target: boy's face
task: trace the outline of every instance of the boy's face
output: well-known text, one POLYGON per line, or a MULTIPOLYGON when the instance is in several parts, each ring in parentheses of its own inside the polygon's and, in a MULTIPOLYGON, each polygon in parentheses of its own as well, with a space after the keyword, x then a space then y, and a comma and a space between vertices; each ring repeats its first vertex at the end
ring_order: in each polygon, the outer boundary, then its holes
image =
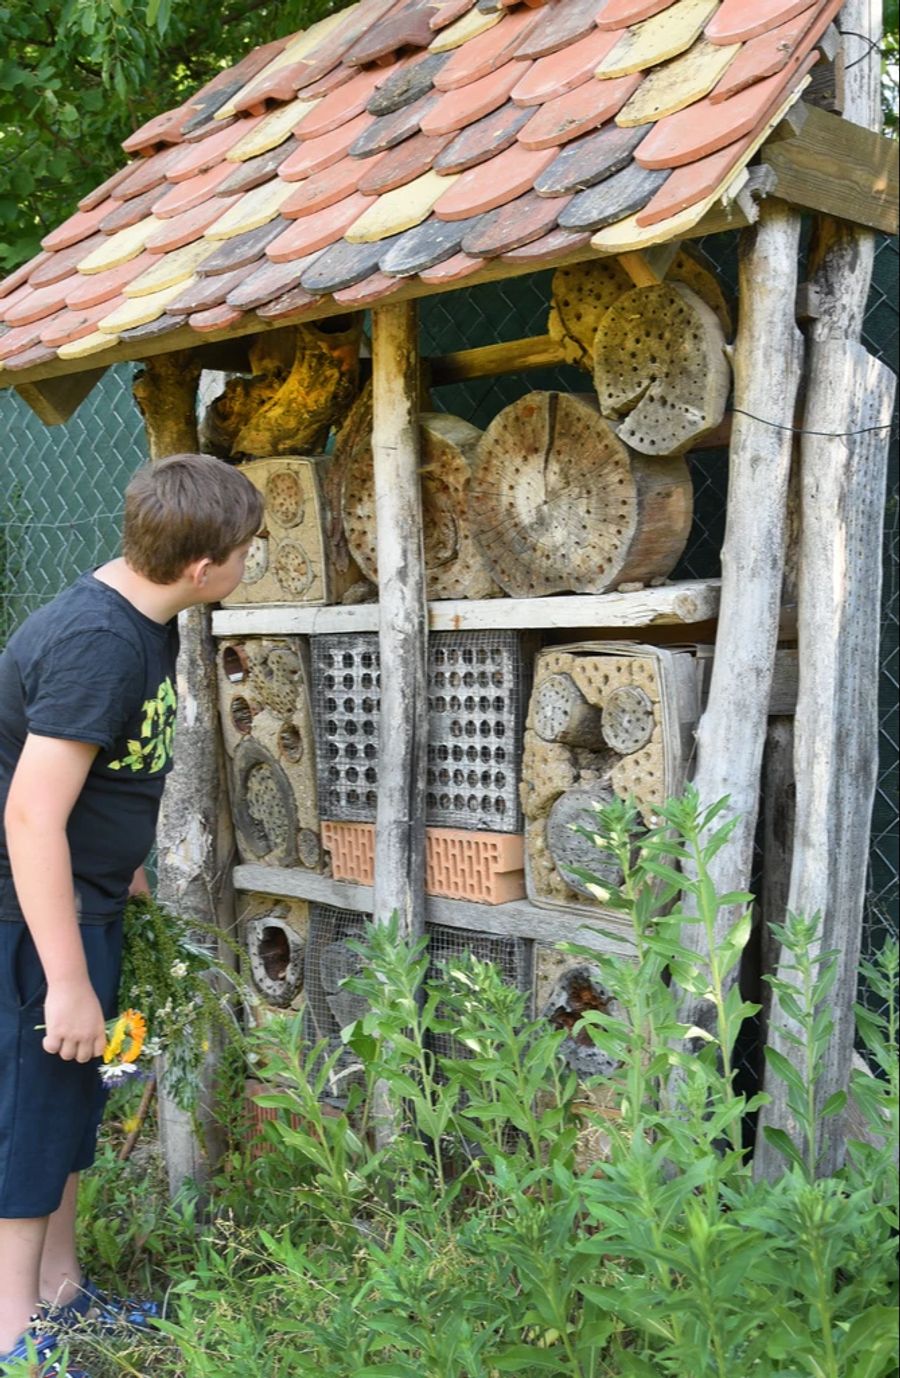
POLYGON ((224 561, 218 564, 211 563, 206 567, 203 589, 203 602, 217 602, 229 596, 243 578, 245 562, 252 542, 248 541, 234 549, 224 561))

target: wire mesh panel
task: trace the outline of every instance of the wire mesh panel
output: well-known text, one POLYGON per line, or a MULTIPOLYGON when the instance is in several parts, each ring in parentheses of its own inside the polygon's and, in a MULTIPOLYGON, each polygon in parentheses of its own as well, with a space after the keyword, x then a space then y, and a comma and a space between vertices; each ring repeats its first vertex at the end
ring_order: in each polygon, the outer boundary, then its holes
MULTIPOLYGON (((427 924, 429 942, 429 965, 426 975, 426 980, 437 981, 445 978, 447 964, 454 959, 468 954, 480 961, 494 965, 505 983, 515 988, 527 997, 526 1013, 530 1013, 533 991, 533 942, 524 939, 484 933, 437 924, 427 924)), ((442 1032, 429 1034, 429 1046, 436 1055, 457 1058, 469 1055, 465 1046, 451 1034, 442 1032)))
MULTIPOLYGON (((428 824, 514 833, 522 828, 518 786, 524 724, 532 678, 533 639, 516 632, 440 632, 429 637, 428 695, 429 705, 426 816, 428 824)), ((371 821, 375 815, 377 796, 377 762, 380 710, 379 641, 374 633, 341 634, 311 638, 312 680, 321 815, 340 821, 371 821)))

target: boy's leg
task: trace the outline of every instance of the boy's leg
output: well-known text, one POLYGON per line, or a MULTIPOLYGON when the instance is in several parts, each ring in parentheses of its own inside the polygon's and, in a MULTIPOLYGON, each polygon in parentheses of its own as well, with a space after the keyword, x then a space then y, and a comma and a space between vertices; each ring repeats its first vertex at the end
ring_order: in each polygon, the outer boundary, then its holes
POLYGON ((44 1303, 56 1306, 66 1305, 79 1295, 83 1277, 77 1254, 76 1241, 76 1216, 79 1173, 72 1173, 68 1179, 60 1206, 48 1219, 40 1261, 40 1297, 44 1303))
POLYGON ((26 1330, 39 1305, 39 1284, 41 1257, 49 1218, 0 1219, 0 1324, 0 1354, 5 1354, 12 1349, 26 1330))

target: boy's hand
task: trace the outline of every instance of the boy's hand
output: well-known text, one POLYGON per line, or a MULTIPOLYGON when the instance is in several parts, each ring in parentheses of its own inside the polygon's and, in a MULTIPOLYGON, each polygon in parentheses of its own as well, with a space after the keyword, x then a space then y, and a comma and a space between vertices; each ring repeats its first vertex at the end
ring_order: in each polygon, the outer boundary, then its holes
POLYGON ((64 1060, 74 1060, 84 1064, 103 1054, 106 1043, 106 1028, 102 1008, 90 981, 86 977, 80 980, 49 982, 44 1007, 46 1031, 42 1046, 46 1052, 60 1056, 64 1060))

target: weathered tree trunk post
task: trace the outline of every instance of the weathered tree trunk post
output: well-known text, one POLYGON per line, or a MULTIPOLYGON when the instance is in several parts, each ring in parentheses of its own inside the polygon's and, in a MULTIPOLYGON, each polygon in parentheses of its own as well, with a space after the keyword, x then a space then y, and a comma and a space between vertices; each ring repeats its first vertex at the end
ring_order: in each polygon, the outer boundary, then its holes
MULTIPOLYGON (((801 453, 801 529, 798 586, 799 687, 795 728, 796 835, 787 908, 796 913, 821 916, 819 950, 838 949, 837 977, 830 1001, 834 1032, 817 1092, 820 1104, 837 1091, 846 1090, 852 1063, 857 972, 861 938, 870 823, 877 771, 877 699, 881 572, 881 542, 890 422, 897 380, 858 343, 870 285, 874 250, 874 234, 843 222, 820 220, 812 258, 812 295, 818 314, 812 325, 801 453)), ((867 0, 852 0, 841 13, 848 55, 844 117, 871 128, 880 128, 880 67, 877 46, 881 31, 879 6, 867 0)), ((842 1165, 846 1146, 842 1116, 823 1121, 820 1172, 830 1175, 842 1165)), ((772 1098, 759 1122, 795 1133, 783 1081, 767 1076, 766 1089, 772 1098)), ((760 1132, 754 1163, 758 1177, 775 1178, 786 1164, 760 1132)), ((789 1056, 792 1046, 777 1032, 785 1014, 776 1008, 769 1042, 789 1056)), ((778 976, 788 981, 791 974, 782 966, 778 976)))
POLYGON ((427 727, 427 615, 419 475, 418 364, 415 306, 406 303, 382 307, 373 313, 373 376, 374 408, 373 441, 379 586, 379 636, 381 673, 380 744, 375 853, 374 908, 376 922, 385 922, 396 910, 404 937, 417 938, 424 932, 424 827, 427 727))
MULTIPOLYGON (((698 729, 695 783, 704 806, 727 795, 740 822, 710 867, 718 892, 745 891, 750 883, 760 775, 779 624, 784 560, 786 501, 793 443, 794 411, 802 364, 802 340, 794 322, 800 218, 797 212, 776 201, 762 204, 759 223, 743 234, 740 269, 740 320, 735 349, 735 412, 730 451, 726 530, 722 552, 722 590, 714 661, 708 701, 698 729)), ((714 1011, 708 1000, 683 994, 680 1018, 701 1028, 709 1027, 714 1011)), ((681 940, 701 956, 706 952, 706 933, 697 925, 686 925, 681 940)), ((736 907, 721 910, 714 940, 719 943, 739 916, 736 907)))
MULTIPOLYGON (((233 839, 218 719, 214 646, 207 607, 194 607, 179 615, 180 650, 177 669, 178 709, 175 764, 164 793, 157 834, 159 900, 171 910, 203 924, 231 930, 235 920, 230 878, 233 855, 233 839)), ((196 397, 201 368, 194 355, 174 354, 147 361, 135 384, 135 394, 146 422, 151 459, 198 450, 196 397)), ((203 1183, 226 1145, 211 1110, 216 1056, 209 1058, 198 1118, 202 1142, 198 1139, 192 1117, 180 1109, 160 1089, 159 1102, 160 1135, 173 1196, 187 1178, 203 1183)))
MULTIPOLYGON (((373 452, 379 587, 380 711, 379 771, 375 837, 374 921, 382 924, 397 912, 403 938, 418 939, 425 931, 425 796, 427 733, 427 611, 419 465, 417 313, 414 302, 385 306, 373 312, 373 452)), ((373 1116, 378 1144, 386 1143, 396 1131, 397 1113, 382 1082, 374 1090, 373 1116)))

